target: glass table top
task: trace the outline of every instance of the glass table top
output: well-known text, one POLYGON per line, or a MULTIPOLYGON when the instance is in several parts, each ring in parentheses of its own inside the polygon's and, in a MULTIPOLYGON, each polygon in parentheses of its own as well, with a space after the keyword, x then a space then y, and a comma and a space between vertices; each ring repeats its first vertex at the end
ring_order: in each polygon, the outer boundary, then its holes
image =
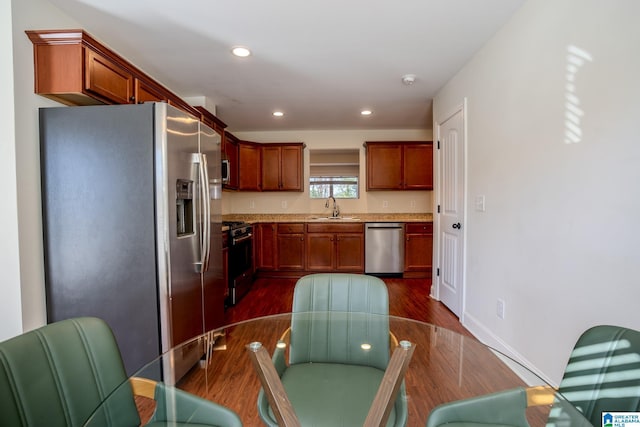
MULTIPOLYGON (((430 411, 440 404, 518 387, 537 386, 548 386, 543 380, 515 361, 508 364, 527 374, 528 385, 503 361, 507 358, 473 338, 430 324, 398 317, 360 313, 328 312, 283 314, 257 318, 224 327, 195 338, 177 346, 140 369, 134 376, 164 382, 170 389, 174 387, 226 407, 236 412, 245 426, 263 426, 258 414, 257 401, 261 386, 259 378, 248 353, 249 343, 260 342, 271 356, 278 345, 283 347, 288 361, 291 356, 290 347, 295 345, 295 351, 312 354, 317 362, 329 361, 336 357, 348 357, 368 363, 377 363, 376 349, 391 352, 399 339, 409 341, 415 348, 404 378, 408 412, 407 426, 425 426, 430 411), (290 343, 291 336, 307 336, 290 343), (286 334, 293 323, 293 330, 286 334)), ((527 418, 531 427, 547 425, 590 425, 585 419, 558 395, 556 404, 539 406, 527 409, 527 418)), ((115 425, 104 416, 109 409, 109 402, 117 400, 123 390, 131 390, 127 383, 113 393, 87 422, 88 426, 115 425)), ((143 423, 150 418, 155 408, 153 399, 136 397, 135 401, 143 423)))

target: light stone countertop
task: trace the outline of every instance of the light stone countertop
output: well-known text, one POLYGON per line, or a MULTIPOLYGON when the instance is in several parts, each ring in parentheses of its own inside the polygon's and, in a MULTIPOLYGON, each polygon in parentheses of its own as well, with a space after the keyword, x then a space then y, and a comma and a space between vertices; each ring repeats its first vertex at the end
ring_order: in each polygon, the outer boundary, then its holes
POLYGON ((326 214, 233 214, 223 215, 223 221, 243 221, 251 223, 267 223, 290 222, 336 222, 340 223, 363 222, 433 222, 433 217, 431 213, 403 213, 385 214, 373 213, 361 214, 356 213, 341 215, 340 219, 329 219, 326 214))

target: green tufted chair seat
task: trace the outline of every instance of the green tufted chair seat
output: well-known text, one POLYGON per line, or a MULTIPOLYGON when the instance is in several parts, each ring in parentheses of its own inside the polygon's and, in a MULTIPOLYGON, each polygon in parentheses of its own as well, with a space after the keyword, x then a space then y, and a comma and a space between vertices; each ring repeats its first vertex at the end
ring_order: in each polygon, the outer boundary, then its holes
MULTIPOLYGON (((364 421, 363 415, 367 415, 385 371, 373 367, 326 363, 306 363, 291 366, 285 371, 281 379, 298 417, 306 421, 313 420, 310 424, 316 427, 361 426, 364 421)), ((388 426, 395 426, 395 408, 389 417, 388 426)))
MULTIPOLYGON (((382 280, 376 277, 357 274, 328 273, 303 276, 297 283, 294 290, 293 309, 290 331, 288 364, 285 358, 285 348, 277 347, 273 356, 273 362, 297 416, 303 426, 326 427, 361 426, 364 422, 383 377, 390 358, 390 335, 388 317, 388 294, 386 286, 382 280), (360 348, 362 343, 370 343, 370 350, 364 351, 360 348)), ((403 383, 386 426, 405 426, 407 418, 407 406, 405 388, 403 383)), ((276 427, 277 423, 262 389, 258 399, 259 414, 266 425, 276 427)))
MULTIPOLYGON (((104 321, 96 318, 84 317, 57 322, 29 332, 0 343, 0 426, 23 427, 80 427, 91 416, 91 426, 139 426, 141 422, 135 405, 133 388, 126 375, 118 347, 111 331, 104 321)), ((199 426, 240 427, 241 423, 236 414, 228 409, 179 390, 150 381, 154 386, 153 392, 157 405, 150 426, 199 426), (167 418, 168 413, 175 413, 175 417, 167 418)))

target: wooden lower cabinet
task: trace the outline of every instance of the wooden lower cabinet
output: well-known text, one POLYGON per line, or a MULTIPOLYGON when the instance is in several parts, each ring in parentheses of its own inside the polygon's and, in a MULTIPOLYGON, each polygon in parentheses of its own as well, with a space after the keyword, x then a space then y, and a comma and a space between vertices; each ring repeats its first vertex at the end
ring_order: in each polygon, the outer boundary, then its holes
POLYGON ((307 270, 313 272, 364 272, 364 231, 363 224, 333 224, 317 223, 315 224, 307 224, 307 243, 306 248, 307 270))
POLYGON ((364 225, 360 223, 349 224, 303 223, 263 223, 255 225, 256 268, 259 275, 267 277, 271 276, 298 277, 304 274, 318 272, 347 272, 364 273, 364 225))
POLYGON ((329 272, 333 270, 335 262, 335 243, 334 241, 335 235, 331 233, 328 234, 317 232, 315 233, 308 233, 307 238, 306 252, 307 264, 308 269, 313 271, 320 272, 324 271, 329 272))
POLYGON ((254 225, 255 235, 254 243, 255 245, 255 267, 258 272, 293 271, 303 271, 305 267, 304 261, 305 237, 303 223, 262 223, 254 225))
MULTIPOLYGON (((255 235, 255 265, 258 275, 270 276, 294 277, 309 273, 334 272, 343 272, 364 273, 364 223, 312 223, 262 223, 254 225, 255 235)), ((403 278, 432 278, 433 232, 433 224, 429 222, 405 223, 405 253, 403 278)))
POLYGON ((255 249, 255 268, 259 271, 271 271, 276 270, 276 252, 277 248, 276 243, 277 241, 276 224, 272 223, 262 223, 254 225, 255 235, 254 241, 255 249))
POLYGON ((431 278, 432 269, 433 223, 407 223, 405 226, 405 251, 404 272, 403 277, 408 278, 431 278))
POLYGON ((336 259, 335 270, 341 272, 364 272, 364 234, 336 234, 336 259))
POLYGON ((291 224, 286 223, 282 224, 278 224, 277 231, 277 270, 288 270, 303 271, 305 268, 305 244, 304 223, 299 223, 291 224))

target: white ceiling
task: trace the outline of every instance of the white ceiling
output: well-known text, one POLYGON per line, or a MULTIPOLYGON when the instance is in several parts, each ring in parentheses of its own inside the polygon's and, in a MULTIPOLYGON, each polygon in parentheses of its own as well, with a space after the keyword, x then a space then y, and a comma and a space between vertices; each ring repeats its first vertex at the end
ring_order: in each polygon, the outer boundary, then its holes
POLYGON ((173 0, 49 0, 83 25, 85 30, 183 97, 206 96, 217 105, 217 115, 233 131, 311 129, 431 129, 431 101, 437 92, 520 7, 523 0, 173 0), (243 44, 252 50, 253 56, 241 59, 230 55, 230 47, 243 44), (406 74, 417 75, 414 85, 403 85, 401 77, 406 74), (285 117, 275 119, 271 114, 276 109, 284 111, 285 117), (373 110, 372 116, 363 117, 358 113, 365 108, 373 110))

